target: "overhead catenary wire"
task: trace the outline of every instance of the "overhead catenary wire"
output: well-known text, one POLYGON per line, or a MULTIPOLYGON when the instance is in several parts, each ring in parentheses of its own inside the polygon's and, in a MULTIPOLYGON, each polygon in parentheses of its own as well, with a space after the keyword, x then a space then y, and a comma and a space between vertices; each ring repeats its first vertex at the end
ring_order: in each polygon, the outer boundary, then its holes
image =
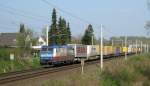
MULTIPOLYGON (((37 21, 41 20, 39 21, 50 22, 48 21, 42 18, 45 18, 42 16, 35 15, 31 15, 33 13, 30 13, 30 15, 26 15, 24 14, 28 13, 28 12, 14 8, 9 6, 3 5, 0 4, 0 8, 4 8, 8 10, 4 10, 7 12, 13 15, 14 13, 14 15, 18 15, 22 17, 28 18, 34 20, 39 20, 37 21)), ((95 24, 89 21, 74 14, 66 11, 63 9, 52 3, 47 0, 40 0, 42 1, 48 5, 53 7, 62 12, 74 18, 86 23, 91 24, 95 24)), ((102 30, 108 32, 110 33, 113 34, 116 34, 109 31, 109 30, 105 28, 105 29, 102 30)))
MULTIPOLYGON (((6 12, 10 14, 10 15, 14 15, 18 20, 20 18, 15 16, 18 15, 19 15, 19 16, 27 18, 32 20, 36 21, 40 22, 39 21, 43 22, 48 23, 48 21, 45 21, 37 18, 33 16, 29 16, 22 13, 19 13, 15 11, 17 10, 12 10, 8 8, 4 8, 5 9, 7 9, 3 11, 6 12)), ((8 29, 13 29, 13 27, 12 26, 8 27, 8 24, 6 27, 2 27, 7 29, 10 28, 8 29)), ((10 23, 15 26, 17 25, 18 26, 20 25, 18 24, 13 21, 13 22, 10 23)), ((3 7, 0 6, 0 8, 3 8, 3 7)), ((32 28, 34 27, 31 27, 31 24, 30 27, 32 28)), ((37 26, 36 28, 38 28, 37 26)), ((2 10, 1 9, 1 11, 2 11, 2 10)), ((33 25, 33 24, 32 23, 32 25, 33 25)))
MULTIPOLYGON (((18 21, 11 21, 9 24, 11 25, 6 24, 8 25, 0 23, 0 26, 4 26, 1 28, 5 29, 17 29, 18 28, 19 29, 20 27, 20 23, 15 23, 18 21), (5 28, 5 27, 6 27, 7 28, 5 28)), ((39 26, 36 26, 32 27, 33 23, 32 25, 28 24, 25 24, 27 30, 28 29, 39 28, 39 26)))
MULTIPOLYGON (((8 10, 4 10, 7 12, 11 14, 13 14, 28 18, 34 20, 38 20, 46 22, 50 22, 48 21, 40 18, 38 17, 42 17, 44 16, 39 16, 33 15, 35 16, 31 15, 27 15, 23 14, 28 12, 26 12, 22 10, 21 10, 11 7, 5 5, 1 5, 0 3, 0 8, 4 8, 3 7, 8 10), (20 13, 17 13, 18 12, 20 13)), ((51 6, 52 6, 62 12, 68 15, 81 21, 89 24, 95 24, 82 18, 78 16, 66 11, 54 4, 49 2, 50 1, 44 0, 42 0, 43 2, 51 6)), ((104 31, 106 30, 105 28, 104 31)), ((30 14, 31 14, 31 13, 30 12, 30 14)), ((108 32, 109 32, 109 31, 108 30, 108 32)), ((112 32, 111 31, 111 33, 112 33, 112 32)))
MULTIPOLYGON (((24 18, 30 19, 30 20, 38 21, 38 22, 45 22, 45 23, 50 23, 48 19, 47 20, 44 18, 44 16, 40 16, 40 15, 35 15, 36 14, 30 13, 23 10, 17 9, 9 6, 3 5, 3 4, 0 4, 0 8, 6 9, 3 11, 9 13, 10 15, 14 15, 13 17, 17 18, 17 19, 22 19, 16 16, 16 15, 19 15, 20 17, 24 17, 24 18)), ((9 24, 15 25, 16 26, 16 25, 19 26, 19 24, 15 23, 14 21, 9 24)), ((37 27, 37 26, 35 28, 39 28, 39 26, 37 27)), ((32 29, 33 27, 31 27, 31 25, 30 26, 32 29)), ((9 27, 10 28, 12 29, 12 27, 9 27)), ((2 10, 1 10, 2 11, 2 10)), ((19 22, 19 21, 18 21, 19 22)), ((32 24, 33 25, 33 24, 32 24)), ((8 27, 8 26, 7 26, 8 27)), ((4 28, 4 27, 3 27, 4 28)), ((6 29, 7 29, 7 28, 6 29)))
MULTIPOLYGON (((18 15, 22 17, 26 17, 30 19, 34 19, 34 20, 41 20, 41 19, 35 17, 35 16, 32 16, 32 15, 24 15, 23 13, 25 13, 25 11, 23 11, 22 10, 21 11, 19 10, 19 13, 15 12, 18 11, 17 9, 11 7, 5 6, 4 5, 1 5, 1 7, 0 8, 2 8, 5 7, 5 9, 8 9, 4 11, 11 14, 18 15), (24 12, 22 13, 22 12, 24 12), (3 7, 2 6, 3 6, 3 7), (21 12, 21 13, 20 13, 21 12)), ((88 22, 89 23, 89 21, 87 21, 71 13, 67 12, 53 4, 51 4, 52 5, 56 8, 59 9, 61 12, 65 12, 66 14, 71 15, 71 16, 87 23, 88 22)), ((49 21, 46 21, 46 22, 49 22, 49 21)), ((50 3, 48 2, 49 5, 50 3)), ((42 21, 44 21, 43 19, 42 21)), ((46 1, 46 0, 45 0, 46 1)))
POLYGON ((32 15, 27 15, 23 12, 16 12, 18 11, 14 9, 9 7, 4 7, 0 5, 0 8, 6 9, 3 11, 6 12, 12 15, 16 15, 14 16, 18 15, 22 17, 23 17, 34 20, 38 21, 42 21, 43 22, 48 23, 49 21, 42 18, 37 17, 32 15))
POLYGON ((50 1, 44 0, 40 0, 42 1, 48 5, 53 7, 58 10, 72 17, 81 21, 85 23, 92 24, 93 24, 93 23, 82 18, 76 15, 64 10, 64 9, 61 8, 54 4, 49 2, 50 1))
POLYGON ((43 19, 44 20, 45 19, 46 21, 46 16, 37 15, 37 14, 30 12, 29 12, 19 9, 9 6, 3 5, 4 4, 0 4, 1 7, 7 8, 13 10, 17 12, 21 12, 25 14, 30 14, 30 16, 32 16, 43 19))
POLYGON ((104 32, 114 35, 118 34, 111 31, 107 28, 106 29, 105 27, 104 32))
MULTIPOLYGON (((46 0, 42 0, 43 2, 51 6, 64 13, 68 15, 81 21, 89 24, 95 24, 82 18, 78 16, 66 11, 62 9, 56 5, 52 3, 50 3, 50 2, 46 0)), ((102 30, 105 32, 107 32, 111 34, 116 35, 116 33, 110 31, 110 30, 106 28, 102 30)), ((103 27, 104 27, 104 26, 103 25, 103 27)))
POLYGON ((15 29, 15 27, 9 26, 0 25, 0 28, 9 29, 15 29))

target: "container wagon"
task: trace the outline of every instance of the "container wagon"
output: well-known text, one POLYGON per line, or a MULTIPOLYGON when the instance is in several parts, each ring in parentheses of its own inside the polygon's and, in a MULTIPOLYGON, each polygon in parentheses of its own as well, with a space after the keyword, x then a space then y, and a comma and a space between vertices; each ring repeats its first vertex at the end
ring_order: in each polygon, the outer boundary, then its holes
POLYGON ((96 46, 92 45, 87 45, 87 59, 89 60, 96 59, 98 54, 96 51, 96 46))
POLYGON ((87 59, 87 45, 77 44, 69 44, 66 46, 72 47, 74 51, 74 60, 76 61, 80 61, 81 58, 87 59))

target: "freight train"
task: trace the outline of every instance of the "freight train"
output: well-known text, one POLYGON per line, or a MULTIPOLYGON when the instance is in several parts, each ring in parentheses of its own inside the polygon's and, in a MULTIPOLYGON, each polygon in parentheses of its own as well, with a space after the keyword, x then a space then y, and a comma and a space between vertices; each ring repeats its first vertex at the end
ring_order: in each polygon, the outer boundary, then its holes
MULTIPOLYGON (((83 59, 88 60, 98 59, 100 55, 101 49, 102 48, 98 45, 90 45, 74 44, 66 44, 68 45, 60 46, 43 46, 40 52, 40 61, 41 65, 53 65, 61 63, 71 63, 75 62, 80 61, 81 58, 85 58, 83 59)), ((103 52, 104 58, 108 58, 109 57, 125 55, 125 53, 129 54, 133 54, 137 52, 140 52, 140 48, 136 48, 132 46, 127 47, 111 46, 103 46, 103 52)))

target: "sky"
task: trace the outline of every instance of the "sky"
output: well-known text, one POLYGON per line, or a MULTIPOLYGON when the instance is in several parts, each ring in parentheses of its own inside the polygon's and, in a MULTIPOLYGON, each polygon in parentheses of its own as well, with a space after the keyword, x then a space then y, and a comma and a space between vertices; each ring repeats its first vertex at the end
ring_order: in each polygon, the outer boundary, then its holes
POLYGON ((78 36, 82 36, 89 23, 93 25, 94 31, 95 34, 97 38, 100 36, 100 25, 103 24, 104 37, 108 38, 112 36, 126 36, 124 35, 131 36, 147 36, 146 31, 144 27, 146 21, 150 20, 150 13, 147 8, 147 0, 0 0, 0 33, 9 32, 18 32, 19 30, 19 25, 20 23, 24 23, 27 27, 32 29, 36 32, 40 34, 41 33, 43 28, 51 24, 51 18, 52 8, 56 8, 58 17, 61 16, 65 18, 70 24, 72 35, 78 37, 78 36), (49 4, 45 2, 45 1, 49 2, 49 4))

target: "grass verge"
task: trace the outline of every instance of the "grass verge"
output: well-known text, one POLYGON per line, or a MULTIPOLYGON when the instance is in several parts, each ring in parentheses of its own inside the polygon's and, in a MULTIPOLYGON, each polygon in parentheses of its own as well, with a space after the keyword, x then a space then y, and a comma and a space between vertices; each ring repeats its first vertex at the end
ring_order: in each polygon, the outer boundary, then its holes
POLYGON ((5 73, 15 71, 26 70, 27 69, 36 68, 40 67, 39 58, 35 57, 37 58, 33 58, 26 60, 24 60, 16 59, 12 61, 8 60, 0 60, 0 73, 5 73))

